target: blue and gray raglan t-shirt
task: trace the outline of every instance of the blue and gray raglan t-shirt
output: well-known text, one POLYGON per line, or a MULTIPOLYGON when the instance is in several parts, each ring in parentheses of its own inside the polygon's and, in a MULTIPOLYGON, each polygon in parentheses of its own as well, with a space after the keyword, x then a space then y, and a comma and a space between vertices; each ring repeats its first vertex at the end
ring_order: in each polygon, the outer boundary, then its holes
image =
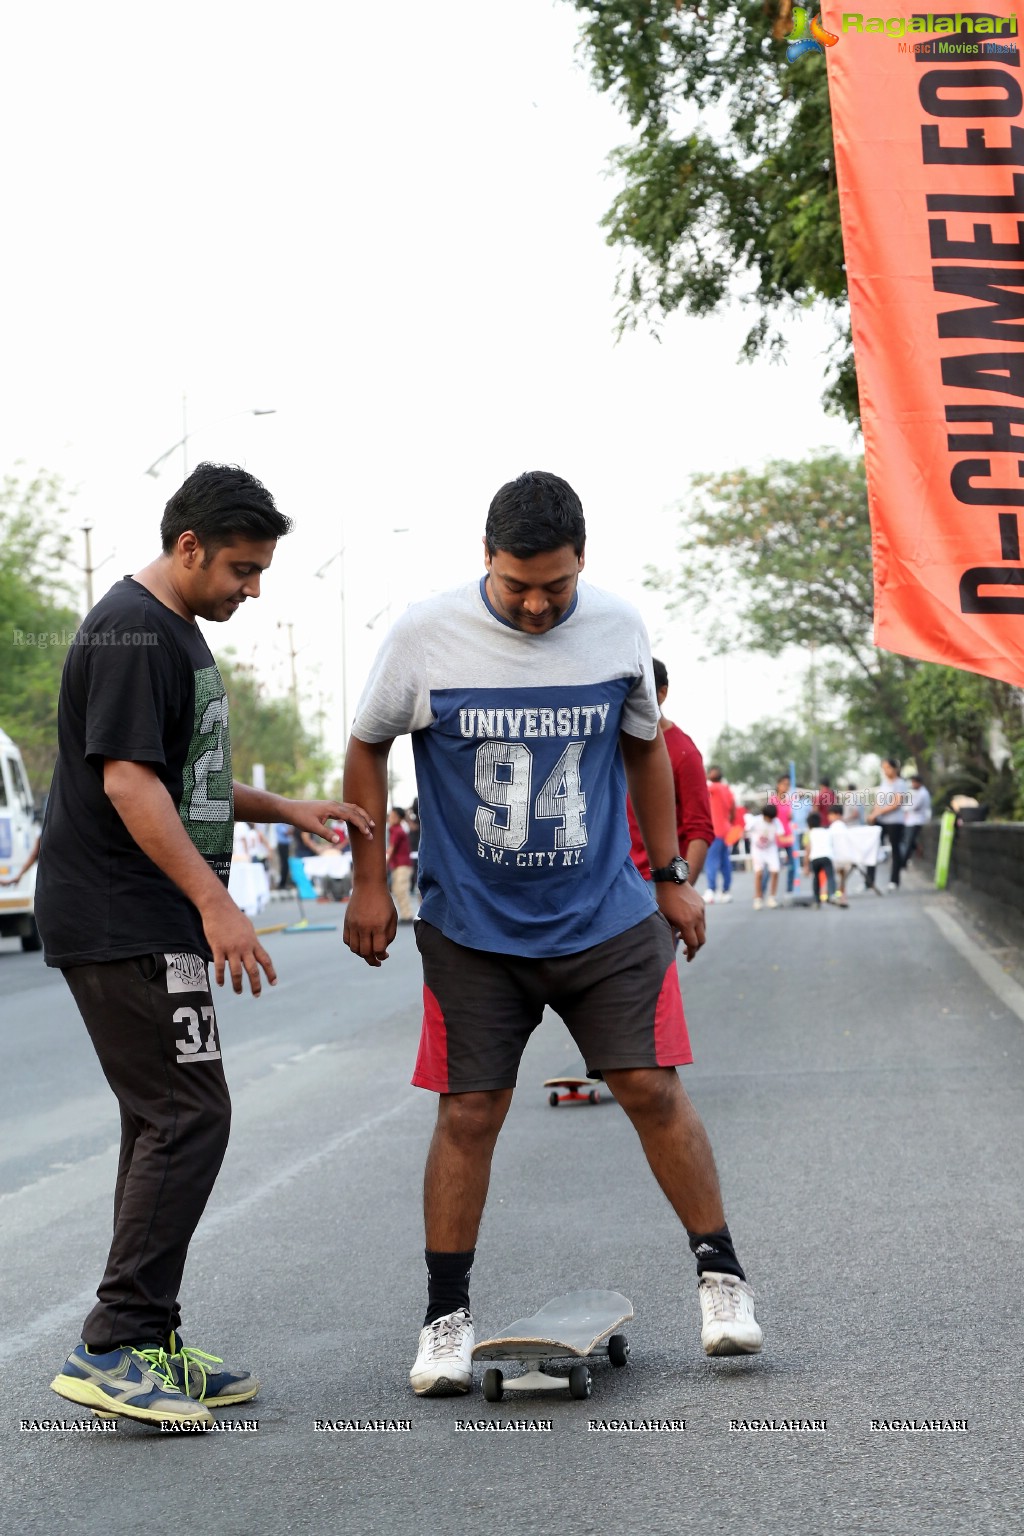
POLYGON ((572 607, 553 629, 537 636, 522 632, 501 618, 490 605, 483 579, 416 604, 397 621, 379 652, 357 709, 352 735, 369 744, 412 733, 421 823, 419 858, 420 916, 467 947, 538 958, 579 952, 634 926, 656 909, 649 887, 631 862, 619 731, 650 741, 658 734, 659 718, 647 632, 637 611, 619 598, 581 582, 572 607))

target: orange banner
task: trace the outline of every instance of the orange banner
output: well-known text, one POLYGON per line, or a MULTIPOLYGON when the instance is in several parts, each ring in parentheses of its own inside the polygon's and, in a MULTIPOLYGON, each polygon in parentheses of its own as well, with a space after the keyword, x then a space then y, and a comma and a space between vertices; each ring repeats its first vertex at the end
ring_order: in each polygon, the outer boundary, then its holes
POLYGON ((816 30, 827 59, 846 262, 866 453, 876 593, 875 641, 886 649, 1024 685, 1024 572, 1021 526, 1024 515, 1024 144, 1020 0, 995 0, 986 11, 900 11, 896 5, 855 12, 826 0, 816 30))

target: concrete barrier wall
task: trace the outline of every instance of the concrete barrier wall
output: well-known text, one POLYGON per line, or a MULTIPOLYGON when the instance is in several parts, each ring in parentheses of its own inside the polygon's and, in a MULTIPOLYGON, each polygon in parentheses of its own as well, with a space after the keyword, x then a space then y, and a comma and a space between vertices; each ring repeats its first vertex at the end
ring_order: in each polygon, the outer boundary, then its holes
MULTIPOLYGON (((1024 943, 1024 823, 979 822, 967 823, 957 829, 950 866, 948 889, 1009 942, 1024 943)), ((939 828, 937 819, 922 830, 921 842, 925 850, 924 866, 933 880, 939 828)))

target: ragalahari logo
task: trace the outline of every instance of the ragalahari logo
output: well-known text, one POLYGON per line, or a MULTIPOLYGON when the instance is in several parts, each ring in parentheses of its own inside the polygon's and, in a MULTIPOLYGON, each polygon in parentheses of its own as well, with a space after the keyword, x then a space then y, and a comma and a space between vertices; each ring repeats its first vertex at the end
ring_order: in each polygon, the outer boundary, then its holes
POLYGON ((820 13, 812 17, 806 6, 792 5, 793 27, 788 35, 791 39, 787 46, 787 60, 791 62, 806 53, 816 53, 823 54, 826 47, 834 46, 839 40, 837 36, 824 29, 821 24, 820 13))

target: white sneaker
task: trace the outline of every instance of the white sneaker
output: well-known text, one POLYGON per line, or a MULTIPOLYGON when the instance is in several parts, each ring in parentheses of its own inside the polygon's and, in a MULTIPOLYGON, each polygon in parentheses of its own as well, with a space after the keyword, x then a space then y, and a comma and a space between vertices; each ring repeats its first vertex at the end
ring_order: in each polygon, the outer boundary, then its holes
POLYGON ((701 1341, 706 1355, 729 1355, 761 1352, 763 1335, 754 1313, 753 1291, 747 1283, 730 1274, 706 1272, 699 1278, 698 1291, 702 1315, 701 1341))
POLYGON ((888 887, 888 891, 897 891, 899 888, 897 884, 893 881, 890 881, 888 887))
POLYGON ((718 899, 720 904, 725 904, 731 902, 732 898, 730 892, 723 892, 718 899))
POLYGON ((716 900, 716 895, 714 890, 709 888, 705 891, 704 896, 705 904, 714 904, 716 900))
POLYGON ((767 902, 767 907, 771 909, 776 909, 779 904, 777 900, 770 896, 767 902))
POLYGON ((417 1357, 410 1372, 410 1383, 417 1395, 450 1396, 468 1392, 472 1385, 472 1355, 475 1339, 472 1317, 467 1309, 461 1308, 424 1327, 420 1332, 417 1357))
POLYGON ((753 903, 754 910, 761 910, 763 906, 762 898, 758 897, 755 897, 753 903))

